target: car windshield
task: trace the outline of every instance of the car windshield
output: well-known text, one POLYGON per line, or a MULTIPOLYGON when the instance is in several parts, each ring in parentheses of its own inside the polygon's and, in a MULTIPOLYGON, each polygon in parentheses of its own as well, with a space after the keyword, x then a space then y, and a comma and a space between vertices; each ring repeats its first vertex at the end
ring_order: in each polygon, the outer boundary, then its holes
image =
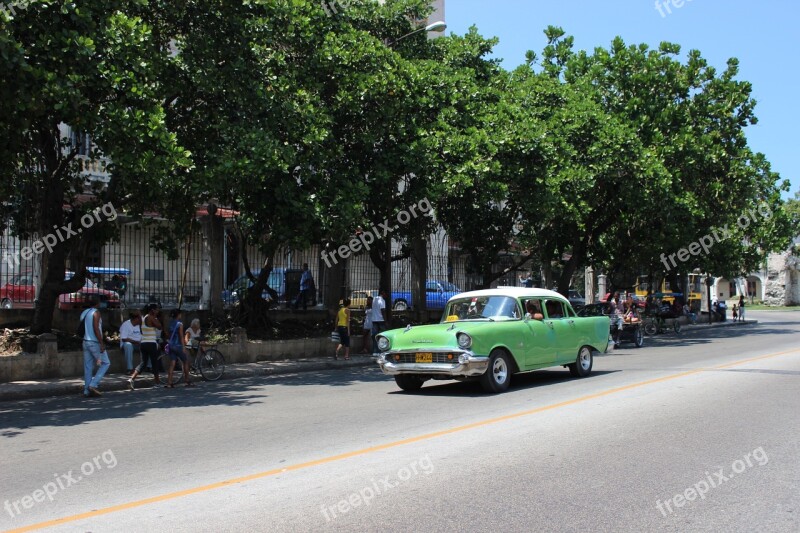
POLYGON ((497 320, 511 320, 520 318, 520 313, 517 301, 513 298, 505 296, 480 296, 482 297, 463 298, 459 298, 452 300, 448 303, 443 322, 450 322, 464 320, 473 320, 486 319, 494 321, 497 320))

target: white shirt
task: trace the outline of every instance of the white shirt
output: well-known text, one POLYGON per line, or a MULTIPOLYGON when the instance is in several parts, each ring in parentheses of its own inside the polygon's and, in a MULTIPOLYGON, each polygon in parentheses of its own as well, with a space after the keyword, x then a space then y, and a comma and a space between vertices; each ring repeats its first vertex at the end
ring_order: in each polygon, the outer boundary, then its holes
POLYGON ((384 317, 381 311, 386 307, 384 298, 381 296, 375 296, 373 300, 372 309, 372 322, 384 322, 384 317))
POLYGON ((142 337, 141 328, 140 326, 134 326, 131 322, 131 320, 126 320, 120 327, 120 334, 121 346, 122 344, 122 339, 128 339, 132 341, 141 342, 142 337))

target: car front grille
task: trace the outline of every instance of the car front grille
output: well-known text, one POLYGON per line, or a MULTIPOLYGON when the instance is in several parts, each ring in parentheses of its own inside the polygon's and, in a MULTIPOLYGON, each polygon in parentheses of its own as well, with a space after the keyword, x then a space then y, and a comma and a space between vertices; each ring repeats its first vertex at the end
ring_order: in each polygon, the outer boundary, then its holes
MULTIPOLYGON (((387 360, 397 364, 416 363, 417 361, 417 353, 403 353, 399 354, 392 354, 387 356, 387 360)), ((434 352, 432 355, 432 363, 458 363, 459 353, 455 352, 443 353, 438 353, 434 352), (448 358, 448 354, 453 357, 448 358)))

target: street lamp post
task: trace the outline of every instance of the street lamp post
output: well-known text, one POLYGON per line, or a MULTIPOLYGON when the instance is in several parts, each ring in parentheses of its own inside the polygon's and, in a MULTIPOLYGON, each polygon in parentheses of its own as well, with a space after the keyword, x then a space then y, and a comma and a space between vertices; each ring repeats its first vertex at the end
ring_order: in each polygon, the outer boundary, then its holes
POLYGON ((438 32, 443 31, 447 28, 447 24, 443 21, 438 21, 423 27, 419 28, 400 37, 386 43, 387 46, 392 47, 397 43, 402 40, 408 37, 416 34, 422 32, 438 32))

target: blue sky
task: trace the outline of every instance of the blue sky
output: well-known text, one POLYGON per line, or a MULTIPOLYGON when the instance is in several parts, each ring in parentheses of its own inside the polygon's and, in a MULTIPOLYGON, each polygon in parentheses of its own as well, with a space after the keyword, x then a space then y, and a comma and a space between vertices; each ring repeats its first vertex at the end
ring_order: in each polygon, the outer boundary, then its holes
POLYGON ((655 0, 608 0, 603 2, 570 0, 446 0, 447 33, 463 34, 474 24, 483 36, 497 36, 501 41, 495 49, 495 57, 502 58, 505 69, 512 69, 524 62, 526 50, 534 50, 539 56, 546 43, 543 31, 548 25, 560 26, 575 39, 575 48, 591 50, 597 46, 607 47, 617 34, 629 44, 642 42, 654 47, 664 40, 681 44, 683 58, 690 49, 698 49, 709 62, 719 70, 724 69, 728 58, 735 57, 740 61, 739 79, 752 82, 759 124, 747 128, 748 141, 754 150, 765 153, 774 170, 792 182, 791 191, 784 197, 792 197, 800 186, 800 165, 796 156, 798 143, 796 135, 800 126, 800 110, 796 96, 800 91, 800 4, 787 0, 716 0, 685 0, 679 9, 672 4, 681 0, 658 0, 670 6, 656 10, 655 0))

